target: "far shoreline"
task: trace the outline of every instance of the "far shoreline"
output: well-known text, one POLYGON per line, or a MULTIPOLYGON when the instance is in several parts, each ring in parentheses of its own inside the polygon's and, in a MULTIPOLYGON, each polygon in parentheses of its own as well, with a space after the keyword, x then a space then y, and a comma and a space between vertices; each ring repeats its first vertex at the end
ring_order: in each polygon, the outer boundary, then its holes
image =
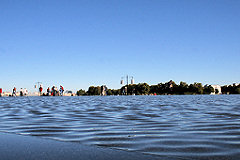
POLYGON ((240 95, 240 94, 163 94, 159 95, 108 95, 104 96, 98 95, 84 95, 76 96, 78 95, 72 96, 40 96, 36 95, 20 96, 8 96, 4 95, 0 97, 0 98, 2 97, 6 97, 4 98, 9 97, 13 98, 20 97, 24 98, 31 97, 127 97, 142 96, 154 96, 152 97, 157 96, 220 96, 229 95, 227 96, 235 95, 237 95, 235 96, 240 95))

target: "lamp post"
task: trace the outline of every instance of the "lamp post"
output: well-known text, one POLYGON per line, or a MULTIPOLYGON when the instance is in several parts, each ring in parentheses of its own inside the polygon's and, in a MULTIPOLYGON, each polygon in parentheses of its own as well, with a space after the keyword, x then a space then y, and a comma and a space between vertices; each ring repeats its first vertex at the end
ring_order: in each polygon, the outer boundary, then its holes
POLYGON ((36 82, 35 84, 35 88, 39 89, 38 90, 38 93, 40 97, 39 85, 40 87, 42 84, 42 82, 36 82))
POLYGON ((128 95, 128 91, 127 88, 129 84, 128 80, 129 82, 129 78, 131 78, 131 84, 134 84, 134 81, 133 76, 129 76, 127 75, 123 77, 121 77, 121 79, 120 84, 124 85, 124 78, 126 78, 126 84, 127 86, 125 88, 126 95, 128 95))

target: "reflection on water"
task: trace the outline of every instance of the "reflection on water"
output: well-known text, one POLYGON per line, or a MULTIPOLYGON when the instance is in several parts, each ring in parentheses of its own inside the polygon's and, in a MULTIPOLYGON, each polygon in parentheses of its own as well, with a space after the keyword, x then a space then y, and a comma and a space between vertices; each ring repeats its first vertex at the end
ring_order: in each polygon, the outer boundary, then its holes
POLYGON ((231 158, 236 158, 240 156, 240 95, 229 95, 213 96, 207 95, 205 96, 117 96, 101 97, 97 96, 89 97, 4 97, 0 98, 0 131, 36 136, 64 141, 77 142, 84 144, 88 144, 141 152, 150 154, 171 156, 189 158, 201 158, 223 156, 231 158))

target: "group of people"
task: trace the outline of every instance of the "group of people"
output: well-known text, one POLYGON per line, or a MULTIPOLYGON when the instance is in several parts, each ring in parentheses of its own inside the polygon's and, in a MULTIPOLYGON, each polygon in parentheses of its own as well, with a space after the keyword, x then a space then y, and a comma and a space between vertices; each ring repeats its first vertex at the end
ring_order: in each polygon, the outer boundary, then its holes
POLYGON ((26 88, 23 89, 22 87, 20 90, 20 96, 27 96, 28 94, 28 92, 26 88))
POLYGON ((64 90, 63 86, 60 85, 59 91, 57 87, 53 86, 51 89, 51 91, 49 87, 48 86, 46 94, 41 92, 43 92, 43 87, 40 85, 39 89, 40 95, 45 96, 63 96, 64 90))
MULTIPOLYGON (((20 96, 27 96, 28 94, 28 92, 26 88, 23 89, 22 87, 20 90, 20 96)), ((17 96, 16 93, 17 95, 17 91, 15 86, 13 89, 12 96, 17 96)))
MULTIPOLYGON (((47 92, 45 93, 43 93, 43 89, 42 85, 40 85, 39 90, 40 96, 63 96, 64 90, 63 86, 60 85, 60 86, 59 90, 57 87, 53 86, 51 89, 51 91, 49 87, 47 88, 47 92)), ((27 96, 28 94, 28 92, 26 88, 22 89, 24 88, 21 88, 19 94, 19 96, 27 96)), ((11 96, 16 97, 17 95, 17 90, 15 86, 12 91, 12 94, 8 95, 11 96)), ((2 96, 3 92, 2 93, 2 88, 0 88, 0 97, 2 96)))

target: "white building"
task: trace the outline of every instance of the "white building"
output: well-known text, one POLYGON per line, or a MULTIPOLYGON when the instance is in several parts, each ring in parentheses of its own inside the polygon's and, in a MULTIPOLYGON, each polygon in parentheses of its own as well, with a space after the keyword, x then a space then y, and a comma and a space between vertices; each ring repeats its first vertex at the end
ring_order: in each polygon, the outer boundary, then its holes
POLYGON ((216 94, 217 89, 218 91, 217 95, 218 94, 222 94, 221 90, 221 86, 219 85, 210 85, 214 88, 214 92, 210 93, 212 94, 216 94))

